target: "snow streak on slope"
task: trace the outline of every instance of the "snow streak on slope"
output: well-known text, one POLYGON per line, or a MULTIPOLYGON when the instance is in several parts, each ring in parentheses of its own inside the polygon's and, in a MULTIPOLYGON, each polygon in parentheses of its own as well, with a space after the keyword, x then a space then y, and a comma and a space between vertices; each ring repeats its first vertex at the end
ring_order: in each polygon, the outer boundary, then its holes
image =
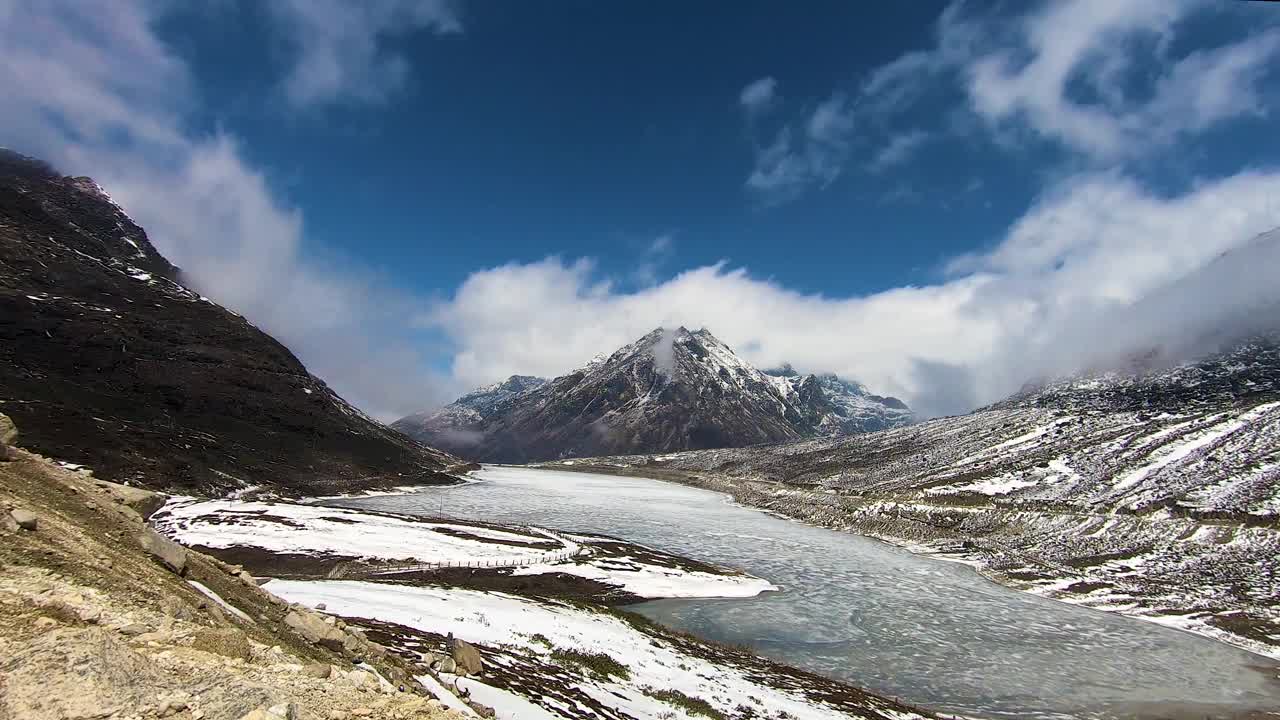
POLYGON ((1100 608, 1122 611, 1222 638, 1260 652, 1280 655, 1280 343, 1271 337, 1251 340, 1194 364, 1131 375, 1112 373, 1050 383, 973 414, 845 438, 811 440, 774 446, 578 461, 578 469, 601 465, 656 472, 734 494, 738 500, 792 517, 964 557, 1007 584, 1100 608))

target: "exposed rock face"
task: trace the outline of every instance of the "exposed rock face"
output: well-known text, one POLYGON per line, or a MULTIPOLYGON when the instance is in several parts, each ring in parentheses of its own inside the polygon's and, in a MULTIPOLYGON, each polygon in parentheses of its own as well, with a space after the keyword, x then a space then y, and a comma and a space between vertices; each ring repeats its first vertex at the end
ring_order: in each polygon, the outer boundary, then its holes
POLYGON ((13 509, 9 514, 13 522, 18 528, 29 531, 35 531, 38 526, 38 517, 33 513, 24 509, 13 509))
POLYGON ((7 415, 0 414, 0 445, 11 445, 16 442, 18 435, 17 427, 7 415))
POLYGON ((296 610, 288 613, 284 619, 284 623, 304 637, 309 642, 319 645, 335 652, 342 652, 348 636, 335 626, 327 623, 319 616, 308 611, 296 610))
POLYGON ((862 386, 831 375, 800 375, 788 369, 764 373, 744 361, 707 330, 658 329, 615 353, 567 375, 547 381, 522 375, 472 393, 436 413, 421 413, 398 420, 393 426, 420 440, 478 461, 523 462, 614 453, 667 452, 691 449, 740 446, 867 431, 910 424, 914 416, 899 400, 873 395, 862 386))
POLYGON ((0 408, 23 428, 24 447, 44 455, 91 466, 100 478, 155 487, 218 492, 257 484, 300 492, 347 491, 371 486, 451 481, 442 471, 456 460, 419 444, 361 414, 305 369, 286 348, 242 318, 186 287, 181 272, 156 251, 144 232, 92 180, 62 177, 39 162, 0 150, 0 408))
POLYGON ((185 548, 160 535, 150 528, 145 528, 139 536, 138 539, 144 550, 162 564, 179 575, 185 574, 187 561, 185 548))
POLYGON ((484 664, 480 654, 474 646, 461 639, 455 638, 450 634, 448 642, 452 660, 455 664, 457 673, 468 675, 476 675, 483 671, 484 664))

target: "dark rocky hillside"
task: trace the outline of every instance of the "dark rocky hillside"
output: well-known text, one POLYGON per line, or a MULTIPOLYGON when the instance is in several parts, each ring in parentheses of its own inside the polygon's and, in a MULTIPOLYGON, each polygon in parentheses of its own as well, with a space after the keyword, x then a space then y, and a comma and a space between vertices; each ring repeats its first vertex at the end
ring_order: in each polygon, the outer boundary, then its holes
POLYGON ((456 459, 426 447, 366 417, 310 374, 289 350, 239 316, 183 286, 181 272, 157 252, 143 231, 91 179, 64 177, 37 161, 0 149, 0 410, 19 423, 25 447, 62 461, 89 466, 102 478, 159 488, 212 492, 257 485, 307 493, 355 490, 368 487, 452 481, 445 471, 456 459))

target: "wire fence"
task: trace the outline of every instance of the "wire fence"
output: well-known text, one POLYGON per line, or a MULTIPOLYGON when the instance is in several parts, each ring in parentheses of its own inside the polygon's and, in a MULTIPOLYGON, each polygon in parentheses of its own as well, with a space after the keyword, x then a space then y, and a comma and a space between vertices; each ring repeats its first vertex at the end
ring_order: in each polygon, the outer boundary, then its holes
POLYGON ((581 544, 562 533, 533 526, 523 526, 522 529, 531 534, 539 534, 559 541, 564 546, 559 550, 530 555, 489 558, 466 558, 431 561, 373 562, 357 560, 339 562, 326 576, 331 579, 341 579, 357 577, 367 577, 460 568, 482 569, 489 568, 515 568, 543 564, 552 564, 566 561, 584 552, 581 544))

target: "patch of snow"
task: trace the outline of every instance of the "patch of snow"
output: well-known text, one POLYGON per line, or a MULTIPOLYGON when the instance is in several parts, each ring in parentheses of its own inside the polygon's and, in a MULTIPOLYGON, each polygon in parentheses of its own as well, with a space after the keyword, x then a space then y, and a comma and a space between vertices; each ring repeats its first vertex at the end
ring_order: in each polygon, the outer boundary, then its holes
POLYGON ((459 711, 470 717, 478 717, 477 713, 469 706, 445 687, 431 675, 420 675, 415 678, 434 695, 447 708, 459 711))
POLYGON ((551 554, 544 549, 498 544, 503 541, 525 543, 547 538, 461 525, 418 521, 413 518, 314 505, 222 499, 205 501, 177 497, 151 518, 157 530, 187 545, 203 545, 214 548, 257 547, 281 553, 326 554, 377 560, 402 560, 426 563, 455 563, 476 562, 498 566, 537 562, 551 554), (449 531, 461 531, 472 537, 458 537, 449 531))
POLYGON ((1114 486, 1116 490, 1123 490, 1132 487, 1154 472, 1184 459, 1196 451, 1211 445, 1220 439, 1245 427, 1254 420, 1274 408, 1280 406, 1280 403, 1269 403, 1258 406, 1228 421, 1214 425, 1207 430, 1194 434, 1191 439, 1179 444, 1172 449, 1161 454, 1156 460, 1128 472, 1121 476, 1114 486))
POLYGON ((230 604, 215 592, 206 586, 194 580, 186 581, 197 590, 237 617, 246 622, 253 624, 254 622, 247 614, 230 604))
MULTIPOLYGON (((684 653, 613 616, 557 602, 539 602, 497 593, 435 587, 418 587, 349 581, 303 581, 271 580, 266 588, 284 599, 310 606, 325 602, 328 612, 349 616, 367 617, 438 633, 451 632, 465 641, 492 646, 515 646, 531 654, 549 655, 551 650, 530 640, 532 635, 541 634, 557 647, 607 655, 629 668, 630 680, 601 680, 583 676, 576 679, 579 690, 630 716, 655 719, 678 710, 641 692, 644 686, 675 690, 705 700, 725 714, 733 713, 737 705, 750 695, 775 714, 785 712, 798 720, 812 720, 848 717, 829 706, 796 693, 762 684, 747 671, 731 665, 718 665, 684 653)), ((480 691, 488 704, 511 713, 522 707, 511 693, 491 687, 480 691), (497 692, 512 696, 504 699, 497 692)))
POLYGON ((522 567, 513 571, 512 575, 535 575, 551 573, 563 573, 593 580, 617 587, 636 596, 653 599, 660 598, 746 598, 780 589, 766 580, 746 575, 724 575, 646 564, 629 557, 609 557, 573 563, 548 563, 522 567))

